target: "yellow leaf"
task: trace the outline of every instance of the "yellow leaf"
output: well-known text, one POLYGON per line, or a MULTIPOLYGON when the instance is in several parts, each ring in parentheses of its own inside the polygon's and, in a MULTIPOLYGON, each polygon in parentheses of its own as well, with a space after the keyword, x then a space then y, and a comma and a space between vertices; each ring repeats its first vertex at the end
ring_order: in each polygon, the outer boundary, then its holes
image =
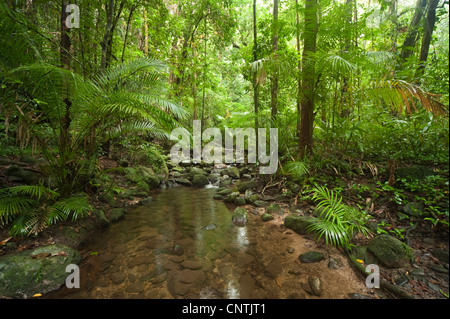
POLYGON ((356 259, 356 261, 362 264, 364 264, 364 261, 360 259, 356 259))
POLYGON ((36 294, 35 295, 34 293, 33 298, 42 297, 42 294, 38 293, 36 294))

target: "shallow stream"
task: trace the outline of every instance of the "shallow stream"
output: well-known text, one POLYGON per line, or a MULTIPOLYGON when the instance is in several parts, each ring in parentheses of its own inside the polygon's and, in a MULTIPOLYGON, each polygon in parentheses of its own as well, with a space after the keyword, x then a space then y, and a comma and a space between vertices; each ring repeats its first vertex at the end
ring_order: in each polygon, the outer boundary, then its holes
POLYGON ((171 298, 320 298, 307 292, 308 276, 320 277, 323 290, 322 298, 348 298, 348 293, 367 293, 364 281, 355 275, 345 259, 336 249, 317 247, 317 242, 294 233, 275 220, 266 223, 262 222, 260 209, 248 206, 249 223, 243 227, 235 226, 231 219, 233 207, 228 207, 221 201, 213 200, 214 189, 202 188, 175 187, 158 192, 150 204, 130 209, 125 218, 93 236, 81 249, 84 259, 80 266, 81 288, 64 288, 50 297, 65 298, 150 298, 154 299, 171 298), (319 263, 303 264, 298 259, 299 254, 310 250, 318 250, 326 253, 327 259, 319 263), (342 264, 335 269, 329 269, 330 257, 337 260, 342 264))

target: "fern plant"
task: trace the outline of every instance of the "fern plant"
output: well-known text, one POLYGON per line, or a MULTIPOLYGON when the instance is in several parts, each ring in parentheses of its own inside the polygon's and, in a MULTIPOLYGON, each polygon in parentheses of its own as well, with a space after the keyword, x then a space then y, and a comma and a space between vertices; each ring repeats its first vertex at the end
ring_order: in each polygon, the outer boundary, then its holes
POLYGON ((78 194, 68 198, 61 198, 58 193, 46 187, 39 185, 21 185, 0 190, 0 225, 9 226, 11 235, 15 237, 36 235, 48 226, 67 219, 71 216, 73 220, 84 217, 88 214, 91 208, 86 194, 78 194))
POLYGON ((347 205, 342 202, 342 198, 335 192, 324 187, 317 186, 312 189, 312 199, 318 202, 316 208, 319 212, 319 216, 313 219, 313 223, 306 229, 310 232, 315 233, 317 240, 324 239, 326 244, 336 247, 346 247, 351 246, 351 241, 355 234, 359 232, 368 237, 370 230, 366 225, 368 221, 368 216, 362 211, 347 205))
POLYGON ((291 162, 287 162, 283 168, 286 174, 290 175, 292 176, 294 180, 298 181, 299 180, 305 175, 309 173, 308 166, 309 165, 305 162, 301 161, 289 161, 291 162))

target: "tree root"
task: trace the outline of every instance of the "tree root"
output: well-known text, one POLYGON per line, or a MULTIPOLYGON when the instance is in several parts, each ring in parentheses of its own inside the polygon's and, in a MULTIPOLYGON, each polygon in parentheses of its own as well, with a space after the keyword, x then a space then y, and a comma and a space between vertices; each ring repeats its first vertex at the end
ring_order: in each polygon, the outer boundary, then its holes
MULTIPOLYGON (((410 294, 403 290, 399 288, 380 278, 380 288, 390 292, 392 294, 401 299, 415 299, 415 296, 410 294)), ((366 272, 365 267, 357 261, 354 257, 350 255, 348 249, 345 249, 347 256, 352 263, 363 275, 365 277, 369 276, 371 274, 368 272, 366 272)))

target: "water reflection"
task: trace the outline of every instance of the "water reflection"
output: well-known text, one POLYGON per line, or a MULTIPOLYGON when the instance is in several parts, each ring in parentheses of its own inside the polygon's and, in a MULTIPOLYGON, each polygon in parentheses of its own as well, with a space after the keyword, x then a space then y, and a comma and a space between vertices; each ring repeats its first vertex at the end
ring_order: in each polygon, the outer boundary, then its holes
POLYGON ((248 250, 248 243, 247 227, 238 227, 233 224, 230 211, 223 203, 212 198, 214 190, 212 187, 200 189, 195 188, 176 187, 162 191, 149 205, 136 208, 128 212, 125 219, 113 225, 85 247, 85 263, 99 270, 90 277, 91 281, 78 291, 66 291, 68 298, 109 298, 113 297, 172 298, 240 298, 239 279, 244 268, 233 258, 236 253, 243 254, 248 250), (97 251, 98 255, 90 255, 91 251, 97 251))

